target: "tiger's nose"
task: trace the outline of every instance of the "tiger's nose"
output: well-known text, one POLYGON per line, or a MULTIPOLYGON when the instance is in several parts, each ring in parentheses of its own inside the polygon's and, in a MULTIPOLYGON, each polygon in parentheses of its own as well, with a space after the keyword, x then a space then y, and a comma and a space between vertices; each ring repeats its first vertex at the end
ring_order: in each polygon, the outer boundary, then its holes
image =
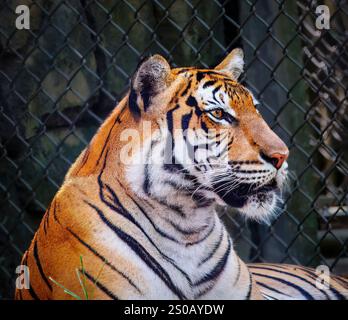
POLYGON ((277 170, 281 168, 281 167, 288 157, 289 154, 288 149, 286 152, 280 153, 274 153, 270 155, 269 156, 262 152, 261 153, 261 157, 266 161, 272 164, 277 170))

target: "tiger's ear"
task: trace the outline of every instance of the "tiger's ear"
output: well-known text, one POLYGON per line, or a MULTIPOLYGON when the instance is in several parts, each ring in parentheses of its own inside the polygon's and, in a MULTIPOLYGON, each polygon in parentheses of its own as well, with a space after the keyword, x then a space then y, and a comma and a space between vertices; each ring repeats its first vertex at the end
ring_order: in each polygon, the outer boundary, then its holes
POLYGON ((170 83, 171 68, 167 60, 160 55, 154 55, 142 61, 137 68, 131 82, 131 88, 129 98, 129 106, 135 117, 140 117, 141 113, 147 111, 151 105, 152 99, 168 87, 170 83))
POLYGON ((225 73, 232 77, 234 80, 238 80, 239 77, 243 71, 244 61, 244 55, 243 50, 239 48, 236 48, 231 51, 219 65, 215 67, 215 70, 225 73))

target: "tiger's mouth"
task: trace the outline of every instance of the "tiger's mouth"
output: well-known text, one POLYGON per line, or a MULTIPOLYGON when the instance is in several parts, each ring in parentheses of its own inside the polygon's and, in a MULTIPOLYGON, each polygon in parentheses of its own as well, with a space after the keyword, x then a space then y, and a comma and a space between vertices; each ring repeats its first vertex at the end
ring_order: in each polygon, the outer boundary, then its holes
MULTIPOLYGON (((217 195, 229 206, 237 208, 241 208, 245 206, 251 198, 254 200, 256 199, 260 204, 274 200, 273 199, 274 195, 280 192, 280 188, 275 178, 266 184, 261 186, 257 186, 252 184, 243 183, 234 188, 230 190, 226 186, 226 182, 218 182, 213 185, 214 189, 217 195)), ((231 185, 234 183, 231 181, 231 185)))

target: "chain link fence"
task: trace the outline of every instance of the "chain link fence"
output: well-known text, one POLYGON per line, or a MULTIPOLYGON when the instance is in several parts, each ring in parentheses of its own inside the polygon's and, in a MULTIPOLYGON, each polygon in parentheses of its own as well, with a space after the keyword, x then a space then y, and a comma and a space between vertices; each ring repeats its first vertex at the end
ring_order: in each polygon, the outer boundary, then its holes
POLYGON ((345 1, 333 0, 320 1, 240 0, 227 1, 221 0, 204 1, 194 0, 98 0, 2 0, 0 6, 0 298, 12 298, 17 266, 23 253, 27 248, 47 206, 62 182, 65 173, 107 115, 126 92, 132 74, 141 57, 158 52, 169 59, 173 66, 195 66, 212 67, 233 47, 243 47, 246 57, 246 67, 242 81, 261 102, 260 111, 272 127, 290 147, 290 184, 278 217, 268 226, 246 221, 230 209, 222 209, 222 218, 234 237, 237 250, 244 260, 294 263, 312 266, 327 264, 335 273, 348 274, 348 253, 347 149, 348 19, 348 6, 345 1), (30 28, 19 30, 15 23, 19 15, 15 11, 18 5, 27 5, 30 13, 30 28), (329 9, 330 19, 324 13, 329 9))

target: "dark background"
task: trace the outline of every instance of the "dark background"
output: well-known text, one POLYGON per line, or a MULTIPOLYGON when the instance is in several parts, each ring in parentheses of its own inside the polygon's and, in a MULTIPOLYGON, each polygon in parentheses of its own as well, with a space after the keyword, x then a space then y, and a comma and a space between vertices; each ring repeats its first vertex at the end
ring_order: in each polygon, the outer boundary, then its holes
POLYGON ((246 68, 242 80, 261 102, 260 109, 267 121, 290 147, 290 181, 284 204, 280 209, 281 215, 269 226, 248 222, 230 209, 222 210, 222 217, 236 241, 236 249, 245 261, 285 262, 314 266, 326 264, 336 273, 348 274, 347 152, 347 56, 348 4, 339 0, 316 1, 236 0, 232 1, 166 0, 147 1, 143 0, 68 0, 2 0, 0 6, 0 299, 13 297, 15 269, 30 241, 47 206, 60 185, 68 168, 93 135, 97 128, 127 90, 130 78, 139 60, 145 55, 159 53, 168 58, 173 66, 195 66, 213 67, 231 49, 238 46, 244 49, 246 56, 246 68), (16 30, 15 25, 15 7, 23 3, 30 7, 30 30, 16 30), (315 8, 320 4, 328 5, 331 15, 330 30, 317 30, 315 8))

